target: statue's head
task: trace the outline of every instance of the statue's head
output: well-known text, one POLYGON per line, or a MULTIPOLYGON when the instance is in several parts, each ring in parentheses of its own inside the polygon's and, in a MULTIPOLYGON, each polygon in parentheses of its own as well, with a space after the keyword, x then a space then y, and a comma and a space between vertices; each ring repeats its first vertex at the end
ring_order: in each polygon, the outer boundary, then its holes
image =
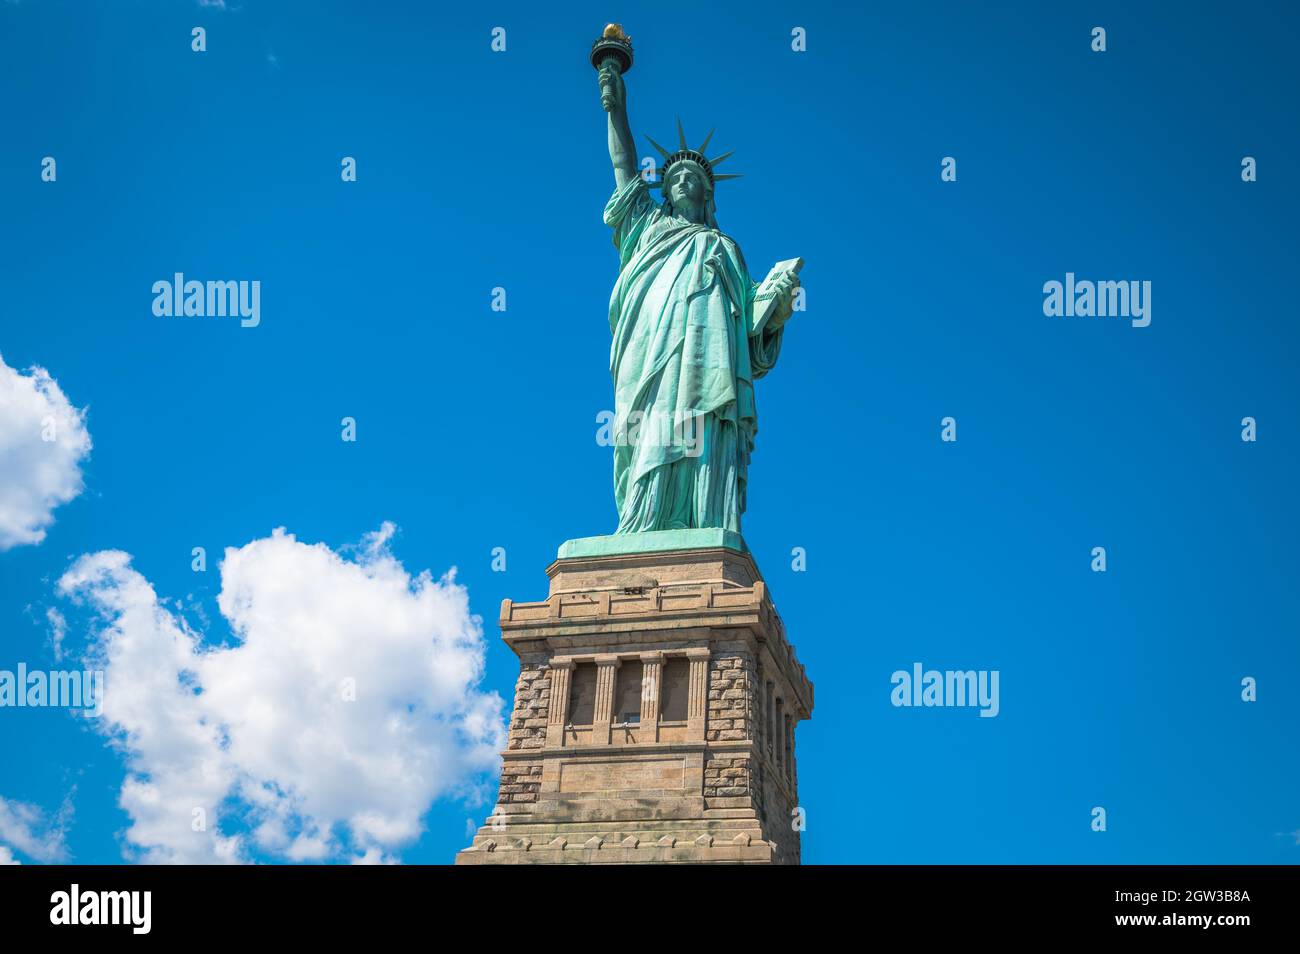
POLYGON ((669 214, 676 214, 688 218, 697 219, 715 228, 714 212, 713 183, 703 167, 690 160, 680 160, 673 163, 666 171, 663 184, 664 211, 669 214))
POLYGON ((697 150, 689 147, 679 118, 677 125, 680 149, 671 153, 652 139, 646 137, 664 158, 663 175, 655 187, 662 187, 664 199, 664 211, 668 214, 676 214, 705 224, 714 229, 718 228, 715 216, 714 187, 716 182, 739 177, 731 174, 718 175, 713 168, 732 154, 728 152, 713 159, 706 157, 705 150, 713 135, 712 130, 697 150))
POLYGON ((665 195, 676 205, 703 206, 712 195, 712 186, 703 168, 696 163, 688 160, 675 163, 668 171, 665 183, 665 195))

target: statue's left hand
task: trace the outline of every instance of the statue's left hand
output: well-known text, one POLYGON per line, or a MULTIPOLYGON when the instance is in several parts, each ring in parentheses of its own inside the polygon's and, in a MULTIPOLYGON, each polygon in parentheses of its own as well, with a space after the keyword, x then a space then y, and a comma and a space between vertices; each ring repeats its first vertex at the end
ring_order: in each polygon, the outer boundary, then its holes
POLYGON ((775 327, 779 327, 792 316, 794 295, 800 284, 798 276, 793 273, 785 273, 775 283, 775 292, 778 303, 777 310, 773 317, 775 327))

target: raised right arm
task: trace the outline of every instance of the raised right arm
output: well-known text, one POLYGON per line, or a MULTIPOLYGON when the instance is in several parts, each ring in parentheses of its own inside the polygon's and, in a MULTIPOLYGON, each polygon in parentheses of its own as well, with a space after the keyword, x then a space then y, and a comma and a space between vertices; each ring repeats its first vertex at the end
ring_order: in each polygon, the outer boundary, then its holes
POLYGON ((636 152, 627 114, 625 85, 619 70, 607 60, 602 66, 598 74, 602 95, 602 104, 608 115, 608 146, 617 188, 621 188, 637 176, 636 152))

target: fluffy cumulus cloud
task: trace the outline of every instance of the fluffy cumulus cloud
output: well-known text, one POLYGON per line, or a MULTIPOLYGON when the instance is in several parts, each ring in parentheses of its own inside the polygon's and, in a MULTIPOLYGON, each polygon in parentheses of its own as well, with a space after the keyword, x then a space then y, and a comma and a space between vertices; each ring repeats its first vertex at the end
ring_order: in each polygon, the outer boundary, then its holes
POLYGON ((38 862, 60 862, 66 860, 65 832, 71 812, 71 803, 66 801, 61 811, 49 817, 37 806, 0 797, 0 865, 13 865, 21 863, 15 855, 16 851, 38 862))
POLYGON ((80 464, 91 450, 91 440, 85 425, 85 412, 72 406, 55 380, 41 367, 32 367, 24 373, 8 366, 0 355, 0 552, 20 545, 41 543, 54 519, 53 510, 78 496, 84 487, 80 464))
POLYGON ((435 580, 427 571, 412 577, 386 548, 393 529, 387 524, 356 548, 341 552, 299 541, 284 530, 224 553, 218 605, 235 635, 231 644, 211 648, 119 550, 93 553, 78 558, 58 583, 59 592, 95 611, 87 660, 105 669, 106 688, 100 727, 124 753, 128 771, 120 802, 132 820, 126 836, 130 855, 144 862, 242 862, 261 855, 297 861, 387 862, 421 833, 421 818, 438 796, 475 797, 490 780, 505 738, 501 697, 479 691, 485 647, 479 620, 470 613, 467 592, 451 575, 435 580))

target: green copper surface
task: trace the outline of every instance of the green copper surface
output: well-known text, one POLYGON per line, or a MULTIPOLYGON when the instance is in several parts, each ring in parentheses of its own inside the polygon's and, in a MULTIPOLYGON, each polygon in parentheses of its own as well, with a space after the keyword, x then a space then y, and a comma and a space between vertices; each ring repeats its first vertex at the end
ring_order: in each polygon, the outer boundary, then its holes
POLYGON ((798 282, 796 260, 778 265, 761 286, 751 278, 737 242, 717 227, 713 187, 719 181, 702 149, 690 150, 679 123, 680 151, 667 157, 662 178, 663 202, 656 202, 639 170, 626 109, 626 89, 618 69, 604 66, 599 74, 616 187, 603 212, 619 257, 619 274, 611 295, 608 318, 612 337, 610 365, 615 405, 613 427, 615 500, 619 516, 616 535, 712 528, 738 533, 745 506, 749 464, 759 424, 753 383, 775 366, 798 282))
POLYGON ((627 533, 573 539, 562 544, 557 555, 559 559, 584 558, 628 554, 714 548, 725 548, 744 553, 747 549, 740 534, 719 528, 698 528, 627 533))

